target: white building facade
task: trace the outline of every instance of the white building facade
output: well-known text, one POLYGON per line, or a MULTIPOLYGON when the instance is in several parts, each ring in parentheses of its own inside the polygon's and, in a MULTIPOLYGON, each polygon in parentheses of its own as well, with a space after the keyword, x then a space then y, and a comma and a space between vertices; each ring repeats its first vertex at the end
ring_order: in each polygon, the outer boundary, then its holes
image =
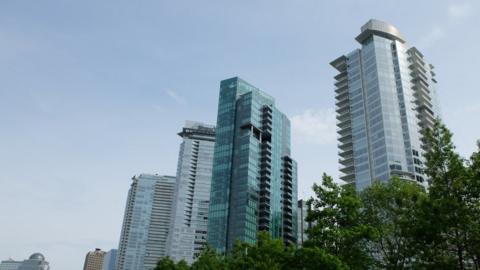
POLYGON ((106 253, 104 257, 102 266, 102 270, 115 270, 116 263, 117 257, 117 249, 112 249, 106 253))
POLYGON ((129 191, 127 201, 118 252, 117 265, 117 270, 149 270, 154 269, 158 261, 166 255, 166 244, 169 231, 175 184, 175 177, 146 174, 141 174, 132 178, 133 182, 129 191))
POLYGON ((388 181, 395 176, 427 186, 427 181, 423 167, 424 159, 423 155, 427 148, 422 131, 433 126, 434 119, 440 117, 436 93, 437 83, 433 66, 426 61, 421 53, 414 47, 409 46, 400 31, 388 23, 372 19, 361 27, 361 32, 356 38, 362 47, 339 57, 330 63, 338 72, 335 78, 336 105, 341 179, 355 186, 358 191, 371 185, 373 181, 388 181))
POLYGON ((211 180, 212 175, 213 155, 215 140, 215 127, 197 122, 187 121, 182 131, 178 134, 183 140, 180 147, 177 170, 177 180, 174 200, 173 215, 168 243, 168 254, 174 261, 184 260, 191 264, 195 260, 206 245, 207 237, 208 214, 209 208, 211 180))

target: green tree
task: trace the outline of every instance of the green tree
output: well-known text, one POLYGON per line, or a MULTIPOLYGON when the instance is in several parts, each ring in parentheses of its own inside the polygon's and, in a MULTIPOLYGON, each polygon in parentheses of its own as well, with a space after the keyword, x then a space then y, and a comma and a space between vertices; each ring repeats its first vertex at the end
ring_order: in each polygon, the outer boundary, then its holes
POLYGON ((187 264, 187 268, 178 268, 177 264, 169 257, 168 256, 163 258, 158 262, 156 267, 155 270, 181 270, 188 269, 188 265, 187 264))
POLYGON ((360 199, 357 195, 353 186, 349 185, 341 186, 335 184, 330 176, 323 174, 321 185, 314 184, 313 189, 316 197, 309 200, 310 210, 307 217, 307 221, 315 223, 315 225, 307 231, 309 238, 304 247, 316 247, 337 258, 344 262, 351 269, 368 269, 372 267, 374 261, 365 247, 368 241, 373 235, 373 229, 362 221, 362 203, 360 199))
POLYGON ((185 260, 181 260, 177 263, 176 268, 176 270, 189 270, 190 268, 190 267, 186 261, 185 260))
POLYGON ((430 268, 456 269, 464 269, 468 266, 467 244, 469 236, 468 229, 472 222, 470 216, 471 210, 468 206, 469 188, 469 178, 464 160, 455 152, 455 147, 452 142, 452 133, 440 122, 436 121, 434 128, 426 131, 429 151, 425 154, 426 162, 426 173, 429 178, 429 201, 424 204, 422 216, 424 221, 423 226, 419 227, 419 238, 423 240, 422 261, 423 265, 430 268))
POLYGON ((310 248, 307 247, 296 250, 295 254, 292 260, 289 264, 285 265, 284 269, 295 270, 314 270, 318 269, 327 270, 345 270, 349 269, 340 259, 332 255, 327 253, 323 250, 317 247, 312 247, 310 248))
POLYGON ((473 262, 476 270, 480 268, 480 141, 477 143, 478 151, 472 154, 470 158, 469 165, 467 169, 469 178, 467 190, 468 190, 468 194, 466 199, 470 214, 470 219, 468 223, 468 235, 466 243, 468 253, 470 258, 473 262))
POLYGON ((243 269, 262 270, 279 270, 284 269, 285 265, 290 261, 293 256, 294 251, 293 247, 285 246, 282 240, 278 239, 272 239, 269 233, 263 232, 258 232, 257 243, 253 245, 242 243, 237 243, 234 249, 228 259, 229 263, 228 265, 231 270, 243 269))
POLYGON ((423 188, 418 184, 397 178, 393 178, 389 183, 376 182, 370 187, 364 190, 360 195, 363 203, 363 209, 362 214, 364 222, 370 226, 374 232, 371 240, 367 246, 372 254, 376 254, 377 266, 383 269, 404 269, 410 267, 415 260, 416 252, 415 248, 416 244, 415 228, 420 225, 417 212, 420 204, 426 200, 427 196, 423 188))
POLYGON ((218 255, 214 250, 207 246, 202 252, 201 254, 193 264, 192 263, 191 269, 194 270, 222 270, 227 269, 227 266, 224 258, 218 255))

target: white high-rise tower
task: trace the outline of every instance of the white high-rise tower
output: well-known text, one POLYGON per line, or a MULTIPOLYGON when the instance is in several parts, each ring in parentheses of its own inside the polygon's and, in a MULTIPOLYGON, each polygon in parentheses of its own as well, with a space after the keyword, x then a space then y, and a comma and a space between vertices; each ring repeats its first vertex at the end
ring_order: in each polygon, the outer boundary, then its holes
POLYGON ((154 269, 158 261, 166 255, 166 247, 170 224, 175 184, 175 177, 171 176, 164 176, 145 174, 141 174, 132 178, 133 182, 129 191, 127 201, 118 252, 117 263, 117 270, 147 270, 154 269))
POLYGON ((341 56, 330 63, 339 73, 335 76, 336 105, 341 179, 356 186, 356 190, 362 190, 374 181, 387 181, 394 176, 426 185, 426 178, 423 168, 424 159, 423 155, 426 150, 426 145, 422 133, 423 129, 431 127, 439 111, 436 99, 436 80, 432 65, 426 62, 422 54, 414 47, 409 46, 403 36, 393 25, 377 20, 370 20, 361 28, 361 32, 355 39, 361 44, 361 48, 341 56))
POLYGON ((177 261, 183 259, 189 263, 192 263, 206 245, 208 216, 212 170, 213 154, 215 139, 215 127, 197 122, 187 121, 182 131, 178 134, 183 140, 180 146, 177 173, 177 180, 174 199, 173 215, 168 244, 168 255, 177 261))

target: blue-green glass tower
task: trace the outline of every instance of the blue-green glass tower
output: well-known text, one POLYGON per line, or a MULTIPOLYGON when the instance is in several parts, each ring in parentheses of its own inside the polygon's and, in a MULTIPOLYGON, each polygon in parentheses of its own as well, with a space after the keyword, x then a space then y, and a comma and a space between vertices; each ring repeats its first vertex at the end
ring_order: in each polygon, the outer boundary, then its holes
POLYGON ((274 238, 282 239, 287 243, 295 243, 297 231, 296 217, 297 213, 297 169, 296 162, 290 157, 290 123, 288 118, 276 108, 274 99, 254 86, 236 77, 221 81, 217 120, 217 127, 212 176, 208 232, 208 244, 221 253, 228 252, 236 241, 255 243, 258 231, 269 231, 274 238))

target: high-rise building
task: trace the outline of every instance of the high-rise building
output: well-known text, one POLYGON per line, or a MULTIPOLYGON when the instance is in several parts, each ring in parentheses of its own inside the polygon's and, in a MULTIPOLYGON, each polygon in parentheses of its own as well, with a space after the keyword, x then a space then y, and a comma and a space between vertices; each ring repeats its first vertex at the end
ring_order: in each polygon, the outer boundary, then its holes
POLYGON ((183 140, 180 146, 177 173, 177 180, 175 190, 173 214, 168 244, 168 255, 176 261, 184 260, 191 264, 206 245, 207 237, 208 213, 210 197, 210 191, 212 171, 213 153, 215 138, 215 127, 197 122, 187 121, 182 131, 178 134, 183 140))
POLYGON ((298 208, 297 213, 297 222, 298 226, 297 233, 297 246, 302 246, 305 241, 308 240, 308 235, 306 234, 306 230, 312 227, 312 223, 306 220, 308 212, 309 207, 305 200, 301 199, 302 200, 298 200, 298 205, 297 203, 298 208))
POLYGON ((20 261, 16 261, 12 259, 8 259, 0 262, 0 270, 18 270, 22 262, 20 261))
POLYGON ((85 260, 83 269, 86 270, 101 270, 103 265, 103 260, 106 252, 105 252, 98 248, 97 248, 93 251, 91 251, 87 253, 85 260))
POLYGON ((394 176, 413 181, 423 185, 427 182, 423 167, 426 144, 421 130, 431 127, 439 111, 436 99, 436 81, 433 67, 415 47, 410 47, 403 36, 393 25, 377 20, 371 20, 361 27, 361 32, 356 38, 362 47, 339 57, 330 63, 339 73, 335 77, 336 105, 341 179, 356 186, 356 190, 362 190, 374 181, 387 181, 394 176))
POLYGON ((44 255, 40 253, 33 253, 29 258, 29 259, 23 261, 20 265, 18 269, 19 270, 49 270, 50 268, 49 264, 45 259, 44 255))
POLYGON ((221 81, 217 120, 209 214, 208 237, 208 244, 219 252, 224 253, 230 250, 236 241, 256 243, 257 231, 267 231, 275 238, 284 240, 289 243, 296 243, 297 201, 297 185, 296 162, 290 157, 290 123, 287 117, 277 109, 273 98, 252 85, 237 77, 221 81))
POLYGON ((175 185, 175 177, 171 176, 164 176, 145 174, 141 174, 132 178, 133 182, 129 191, 127 201, 118 252, 117 265, 117 270, 147 270, 155 268, 157 262, 166 255, 166 245, 170 224, 172 208, 172 203, 175 185))
POLYGON ((104 257, 102 267, 101 269, 104 270, 115 270, 116 268, 117 253, 117 249, 112 249, 106 253, 104 257))

